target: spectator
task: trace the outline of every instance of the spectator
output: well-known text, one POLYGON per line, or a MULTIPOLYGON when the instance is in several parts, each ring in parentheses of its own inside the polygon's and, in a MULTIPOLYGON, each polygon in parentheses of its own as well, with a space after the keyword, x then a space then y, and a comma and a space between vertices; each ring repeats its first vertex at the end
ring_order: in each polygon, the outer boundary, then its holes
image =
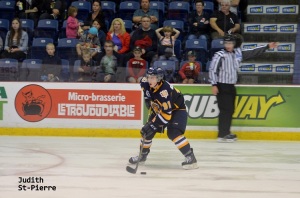
POLYGON ((66 1, 67 0, 45 0, 44 5, 44 11, 46 11, 42 14, 41 14, 39 19, 52 19, 63 20, 65 16, 64 13, 65 9, 67 8, 66 1))
POLYGON ((120 55, 112 49, 114 49, 114 43, 111 41, 105 41, 104 46, 104 51, 100 53, 95 56, 96 64, 97 65, 95 72, 95 77, 92 81, 101 82, 115 82, 117 78, 116 76, 117 66, 118 68, 121 64, 122 66, 122 61, 120 55))
POLYGON ((142 49, 138 47, 137 47, 133 49, 134 58, 130 59, 128 63, 128 74, 129 74, 128 78, 128 82, 133 83, 139 83, 141 79, 142 79, 146 72, 147 66, 147 62, 143 59, 141 57, 142 53, 142 49))
POLYGON ((82 51, 82 56, 80 62, 80 67, 78 68, 79 78, 77 81, 81 81, 90 82, 92 81, 93 71, 94 70, 93 68, 95 65, 93 60, 89 49, 85 49, 83 50, 82 51))
MULTIPOLYGON (((130 49, 134 49, 137 46, 141 48, 142 48, 142 58, 146 60, 149 64, 150 63, 157 52, 157 37, 154 30, 150 27, 151 20, 150 16, 144 16, 143 15, 142 20, 141 28, 136 30, 132 35, 131 37, 130 44, 130 49)), ((124 58, 124 62, 126 62, 131 58, 133 58, 133 53, 129 51, 124 58)))
POLYGON ((77 38, 82 35, 83 31, 80 26, 80 24, 77 18, 76 17, 78 10, 76 7, 72 6, 70 6, 68 10, 68 16, 69 16, 67 20, 66 35, 67 38, 77 38))
POLYGON ((201 39, 199 38, 209 39, 210 37, 210 27, 209 22, 210 18, 210 14, 209 14, 203 10, 204 8, 204 1, 202 0, 196 0, 195 3, 196 10, 190 13, 188 19, 190 30, 189 34, 188 39, 201 39))
POLYGON ((35 26, 37 25, 39 17, 43 9, 44 1, 46 0, 20 0, 16 2, 15 11, 16 9, 16 17, 23 19, 32 19, 34 22, 35 26))
POLYGON ((114 50, 120 54, 123 54, 129 51, 130 43, 130 34, 126 32, 124 21, 120 18, 115 18, 112 22, 111 26, 108 33, 107 32, 106 40, 111 40, 114 42, 115 46, 114 50))
POLYGON ((6 37, 4 50, 2 54, 1 53, 1 58, 9 58, 16 59, 19 61, 23 61, 26 57, 28 45, 28 34, 23 29, 22 31, 22 27, 20 19, 16 18, 12 19, 12 24, 9 31, 7 32, 6 37))
POLYGON ((84 23, 84 27, 83 28, 84 30, 88 29, 92 26, 92 22, 96 19, 100 22, 100 26, 101 30, 105 33, 107 33, 107 28, 105 24, 105 16, 103 12, 102 11, 101 6, 101 2, 99 0, 95 0, 92 5, 92 11, 88 16, 84 23))
POLYGON ((79 42, 76 46, 77 55, 80 57, 82 56, 82 50, 86 49, 90 50, 91 55, 92 57, 96 55, 99 50, 100 52, 101 46, 98 36, 97 37, 98 32, 97 28, 93 27, 91 27, 88 32, 89 33, 84 34, 80 37, 79 42))
POLYGON ((172 52, 172 55, 176 55, 174 53, 174 44, 176 40, 180 34, 180 32, 176 29, 170 26, 166 26, 162 28, 160 28, 155 30, 157 36, 160 44, 158 51, 158 55, 165 55, 165 53, 172 52), (161 35, 160 31, 164 31, 163 32, 164 35, 161 35), (173 37, 172 35, 174 31, 175 33, 175 35, 173 37))
POLYGON ((41 80, 47 82, 56 82, 60 81, 59 77, 62 69, 61 63, 61 59, 59 58, 55 52, 55 47, 53 43, 48 43, 46 46, 47 55, 42 59, 42 72, 41 80))
POLYGON ((240 35, 237 34, 240 31, 240 26, 237 15, 236 15, 230 11, 229 12, 230 6, 230 0, 222 0, 221 5, 221 11, 215 11, 213 15, 211 16, 210 20, 210 24, 213 30, 211 34, 211 38, 214 39, 219 38, 223 38, 225 34, 236 34, 240 37, 242 36, 240 35))
POLYGON ((101 31, 101 27, 100 23, 101 24, 99 20, 99 18, 98 20, 97 18, 93 20, 92 27, 93 27, 97 28, 98 32, 98 37, 100 42, 101 50, 105 49, 103 47, 106 39, 106 35, 103 31, 102 29, 101 31))
POLYGON ((192 84, 197 80, 201 69, 201 65, 197 62, 196 61, 196 53, 193 51, 189 51, 188 54, 188 62, 185 63, 182 67, 179 72, 179 74, 181 77, 183 81, 181 82, 184 84, 192 84))
POLYGON ((145 15, 150 17, 151 27, 154 31, 155 30, 158 28, 158 20, 159 16, 157 10, 154 10, 150 9, 150 0, 141 0, 141 9, 139 9, 134 12, 132 21, 133 21, 135 28, 138 28, 142 22, 142 19, 145 15))
MULTIPOLYGON (((238 15, 238 9, 240 2, 240 0, 231 0, 231 2, 230 11, 236 15, 238 15)), ((221 6, 222 8, 221 4, 223 0, 216 0, 218 4, 218 10, 221 10, 221 6)))

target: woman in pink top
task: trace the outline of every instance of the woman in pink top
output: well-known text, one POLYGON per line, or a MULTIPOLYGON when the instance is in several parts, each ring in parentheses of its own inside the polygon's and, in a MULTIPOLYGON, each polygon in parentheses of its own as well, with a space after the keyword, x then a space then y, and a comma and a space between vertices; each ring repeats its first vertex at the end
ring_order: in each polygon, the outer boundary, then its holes
POLYGON ((67 20, 66 35, 67 38, 77 38, 79 37, 78 32, 79 34, 81 29, 80 24, 77 18, 76 18, 78 10, 76 7, 72 6, 70 6, 68 10, 68 16, 69 16, 67 20))

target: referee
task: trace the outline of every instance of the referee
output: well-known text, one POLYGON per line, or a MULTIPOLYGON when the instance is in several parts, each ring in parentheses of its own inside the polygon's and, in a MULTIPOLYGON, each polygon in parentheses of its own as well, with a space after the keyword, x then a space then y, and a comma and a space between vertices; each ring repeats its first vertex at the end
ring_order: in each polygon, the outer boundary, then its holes
POLYGON ((224 49, 215 53, 212 59, 209 71, 209 75, 210 81, 212 85, 212 94, 217 96, 218 107, 220 111, 218 119, 218 142, 234 142, 237 138, 236 134, 231 134, 230 129, 232 118, 234 111, 234 107, 236 95, 236 90, 235 85, 237 81, 237 74, 241 61, 257 56, 261 54, 266 50, 270 48, 276 48, 278 44, 274 42, 272 42, 265 46, 261 46, 253 49, 247 50, 242 51, 240 47, 235 48, 236 44, 236 38, 232 35, 224 35, 224 49))

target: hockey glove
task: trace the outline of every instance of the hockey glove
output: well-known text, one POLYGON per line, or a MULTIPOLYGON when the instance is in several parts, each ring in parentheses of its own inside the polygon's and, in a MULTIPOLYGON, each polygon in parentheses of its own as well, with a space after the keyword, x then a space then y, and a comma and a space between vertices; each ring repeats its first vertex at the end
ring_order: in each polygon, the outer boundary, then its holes
POLYGON ((141 135, 144 137, 148 137, 152 135, 152 134, 157 132, 158 131, 158 127, 152 122, 151 121, 147 122, 142 128, 141 131, 141 135))

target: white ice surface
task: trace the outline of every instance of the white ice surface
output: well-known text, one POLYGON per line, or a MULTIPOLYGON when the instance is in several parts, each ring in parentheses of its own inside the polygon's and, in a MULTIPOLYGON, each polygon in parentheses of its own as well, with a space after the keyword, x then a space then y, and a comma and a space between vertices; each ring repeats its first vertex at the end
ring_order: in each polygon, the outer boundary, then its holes
MULTIPOLYGON (((171 141, 167 139, 154 139, 151 151, 146 164, 140 167, 137 174, 131 174, 125 171, 129 157, 138 153, 139 139, 97 138, 34 137, 14 137, 0 136, 0 198, 105 198, 183 198, 300 198, 300 142, 239 141, 232 144, 220 143, 210 140, 190 140, 200 168, 196 170, 183 170, 180 165, 184 158, 171 141), (19 177, 42 177, 44 182, 38 185, 49 186, 56 186, 56 191, 18 191, 19 177), (141 175, 140 171, 146 171, 148 175, 141 175)), ((33 184, 24 184, 29 186, 33 184)))

